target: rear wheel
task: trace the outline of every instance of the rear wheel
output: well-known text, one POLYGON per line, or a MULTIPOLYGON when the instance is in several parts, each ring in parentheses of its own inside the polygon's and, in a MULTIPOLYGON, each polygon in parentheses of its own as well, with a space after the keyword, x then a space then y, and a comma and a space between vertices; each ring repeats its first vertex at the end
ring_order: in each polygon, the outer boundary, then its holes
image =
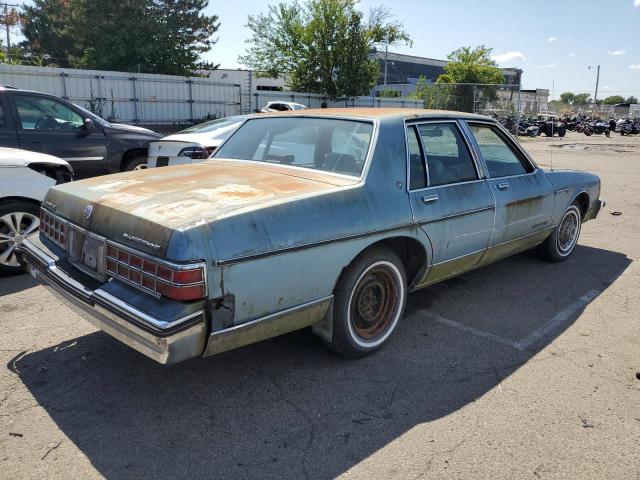
POLYGON ((559 262, 568 258, 573 251, 577 243, 581 229, 582 217, 580 209, 577 203, 573 203, 566 211, 557 227, 553 231, 545 241, 536 248, 537 253, 542 259, 552 262, 559 262))
POLYGON ((23 272, 23 268, 22 261, 16 250, 25 238, 37 231, 39 226, 39 206, 35 203, 22 200, 11 200, 0 203, 0 276, 14 275, 23 272))
POLYGON ((403 263, 394 252, 385 248, 375 248, 361 254, 343 273, 336 286, 334 293, 333 320, 333 331, 332 340, 326 344, 333 350, 346 357, 357 358, 373 353, 384 345, 394 331, 405 309, 407 294, 407 282, 403 263))

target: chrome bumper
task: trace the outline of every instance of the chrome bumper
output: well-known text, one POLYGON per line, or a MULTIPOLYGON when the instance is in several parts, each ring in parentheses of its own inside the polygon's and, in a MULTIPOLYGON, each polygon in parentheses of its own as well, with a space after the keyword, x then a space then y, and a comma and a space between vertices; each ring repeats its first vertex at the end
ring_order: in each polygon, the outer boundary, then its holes
POLYGON ((204 312, 198 312, 168 323, 153 317, 99 288, 91 290, 75 280, 57 267, 54 259, 31 242, 27 240, 21 244, 20 251, 24 256, 28 272, 64 303, 83 318, 123 343, 158 362, 164 364, 176 363, 203 354, 207 338, 206 317, 204 312))
POLYGON ((599 199, 592 202, 591 206, 584 216, 583 222, 594 219, 596 219, 601 210, 606 206, 606 201, 599 199))

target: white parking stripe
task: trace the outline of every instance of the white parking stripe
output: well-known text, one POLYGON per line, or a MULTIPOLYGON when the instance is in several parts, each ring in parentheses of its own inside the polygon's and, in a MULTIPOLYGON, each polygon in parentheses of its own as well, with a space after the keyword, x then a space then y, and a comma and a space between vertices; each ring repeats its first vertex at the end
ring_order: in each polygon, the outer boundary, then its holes
POLYGON ((592 290, 587 293, 558 313, 545 324, 518 342, 518 349, 523 350, 527 348, 551 331, 555 329, 573 317, 576 312, 597 297, 600 291, 596 290, 592 290))
POLYGON ((547 322, 524 338, 518 341, 511 340, 507 338, 484 331, 440 316, 436 314, 428 314, 437 322, 477 336, 509 346, 520 351, 526 349, 550 332, 554 330, 569 320, 580 309, 589 303, 599 295, 600 291, 596 290, 591 290, 555 315, 547 322))
POLYGON ((519 349, 518 343, 500 336, 471 327, 435 314, 431 314, 429 315, 439 323, 464 331, 473 335, 477 336, 510 346, 513 348, 519 349))

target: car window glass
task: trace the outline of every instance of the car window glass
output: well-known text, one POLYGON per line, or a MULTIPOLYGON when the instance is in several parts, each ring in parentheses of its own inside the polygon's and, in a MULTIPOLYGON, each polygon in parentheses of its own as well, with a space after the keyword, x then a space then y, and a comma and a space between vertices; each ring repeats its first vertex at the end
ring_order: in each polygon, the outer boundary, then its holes
POLYGON ((0 103, 0 128, 2 128, 6 126, 5 119, 5 115, 3 106, 0 103))
POLYGON ((74 130, 83 127, 83 118, 78 114, 61 102, 45 97, 22 95, 15 95, 15 101, 16 107, 22 128, 28 130, 42 130, 46 131, 55 130, 74 130))
POLYGON ((410 180, 410 189, 412 190, 424 188, 426 187, 426 172, 419 143, 417 129, 413 126, 409 126, 407 132, 408 150, 409 154, 410 180))
POLYGON ((488 125, 477 125, 470 125, 470 126, 487 167, 489 176, 493 178, 517 175, 527 173, 528 169, 523 164, 519 157, 514 152, 505 142, 502 137, 498 132, 496 127, 488 125))
POLYGON ((320 118, 267 117, 248 120, 228 139, 216 153, 215 157, 276 163, 359 176, 364 166, 373 132, 373 126, 371 122, 320 118))
POLYGON ((476 180, 477 174, 469 151, 455 123, 430 124, 419 124, 418 128, 425 152, 428 171, 429 185, 434 186, 476 180))

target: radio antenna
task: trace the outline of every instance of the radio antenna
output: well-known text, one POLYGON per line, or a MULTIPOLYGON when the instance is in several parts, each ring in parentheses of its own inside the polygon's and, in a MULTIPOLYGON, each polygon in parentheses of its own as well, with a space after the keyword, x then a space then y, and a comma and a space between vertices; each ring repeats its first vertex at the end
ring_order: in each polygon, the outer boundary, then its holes
MULTIPOLYGON (((550 170, 553 171, 553 153, 554 133, 554 129, 555 123, 552 119, 551 125, 552 125, 551 131, 552 133, 552 137, 550 149, 550 170)), ((551 96, 552 100, 554 99, 555 91, 555 80, 552 80, 552 89, 551 96)))

